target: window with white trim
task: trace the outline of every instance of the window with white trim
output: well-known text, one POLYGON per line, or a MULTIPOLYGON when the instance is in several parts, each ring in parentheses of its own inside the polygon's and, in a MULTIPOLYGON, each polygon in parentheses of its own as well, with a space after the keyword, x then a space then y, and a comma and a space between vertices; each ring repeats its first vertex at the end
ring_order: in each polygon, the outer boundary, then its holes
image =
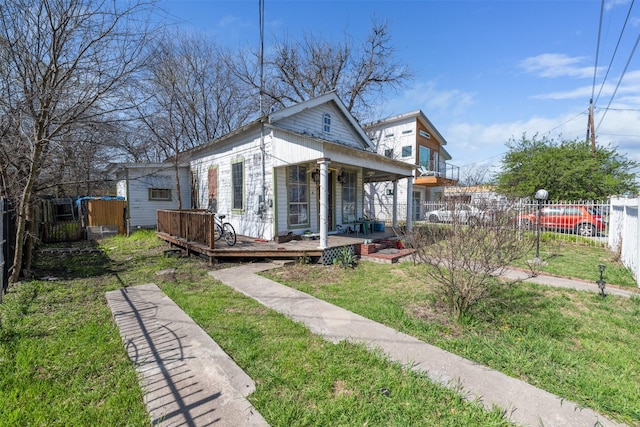
POLYGON ((149 188, 148 197, 149 201, 171 201, 172 199, 171 189, 151 188, 149 188))
POLYGON ((345 171, 342 180, 342 192, 343 210, 342 221, 347 222, 354 221, 357 210, 357 191, 356 182, 357 174, 354 172, 349 172, 345 171))
POLYGON ((231 166, 231 170, 232 202, 232 210, 244 210, 244 160, 234 162, 231 166))
POLYGON ((309 222, 309 209, 307 173, 307 166, 295 165, 288 168, 287 186, 288 190, 288 222, 290 226, 308 226, 309 222))
POLYGON ((328 113, 324 113, 323 118, 323 132, 326 133, 330 133, 331 127, 331 115, 328 113))

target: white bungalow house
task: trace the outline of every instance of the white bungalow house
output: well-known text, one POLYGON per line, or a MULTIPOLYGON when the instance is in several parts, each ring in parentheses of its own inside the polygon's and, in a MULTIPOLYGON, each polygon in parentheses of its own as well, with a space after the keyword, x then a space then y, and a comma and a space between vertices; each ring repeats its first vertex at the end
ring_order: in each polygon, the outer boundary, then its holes
MULTIPOLYGON (((266 115, 226 135, 181 154, 183 164, 188 164, 192 183, 192 207, 212 210, 224 215, 239 235, 268 240, 284 233, 302 234, 307 231, 319 234, 321 248, 326 248, 328 235, 351 226, 364 216, 365 183, 411 181, 416 165, 377 154, 372 142, 335 93, 331 92, 266 115)), ((397 199, 392 197, 391 204, 397 204, 397 199)), ((407 218, 407 225, 411 227, 411 218, 407 218)), ((412 203, 409 198, 402 203, 412 203)))

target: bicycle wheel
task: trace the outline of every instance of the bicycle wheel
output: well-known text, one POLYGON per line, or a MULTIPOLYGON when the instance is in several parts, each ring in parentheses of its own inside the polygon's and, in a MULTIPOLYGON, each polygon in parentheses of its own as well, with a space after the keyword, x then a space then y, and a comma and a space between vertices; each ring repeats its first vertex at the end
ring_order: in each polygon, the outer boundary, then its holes
POLYGON ((236 234, 235 230, 231 224, 229 223, 224 223, 222 227, 223 231, 224 238, 226 242, 229 246, 234 246, 236 242, 236 234))
POLYGON ((222 227, 220 224, 216 223, 214 225, 214 237, 215 241, 217 241, 221 238, 223 234, 222 227))

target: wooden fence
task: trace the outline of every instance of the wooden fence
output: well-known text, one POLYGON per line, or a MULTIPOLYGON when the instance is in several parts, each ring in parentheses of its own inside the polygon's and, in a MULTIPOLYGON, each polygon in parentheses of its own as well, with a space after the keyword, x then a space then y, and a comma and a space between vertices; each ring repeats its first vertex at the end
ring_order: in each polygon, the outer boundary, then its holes
POLYGON ((157 210, 157 232, 163 233, 180 238, 186 241, 204 245, 210 249, 214 249, 214 243, 215 239, 214 234, 215 230, 214 215, 206 210, 157 210))
POLYGON ((86 205, 86 227, 105 226, 117 226, 118 234, 126 234, 125 223, 125 217, 126 201, 122 200, 114 200, 110 199, 106 200, 98 199, 83 201, 83 209, 86 205))
POLYGON ((39 229, 39 237, 42 242, 47 243, 52 243, 69 242, 81 240, 83 237, 83 228, 82 228, 79 220, 69 220, 71 221, 45 222, 41 223, 39 229))

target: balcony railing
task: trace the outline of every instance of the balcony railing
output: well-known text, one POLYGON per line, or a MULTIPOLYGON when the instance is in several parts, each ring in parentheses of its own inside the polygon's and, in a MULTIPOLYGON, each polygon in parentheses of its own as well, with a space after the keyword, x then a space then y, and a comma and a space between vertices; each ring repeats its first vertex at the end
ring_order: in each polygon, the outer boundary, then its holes
POLYGON ((441 178, 454 181, 459 181, 459 167, 448 163, 443 161, 437 162, 431 161, 427 164, 421 164, 416 177, 432 177, 441 178))

